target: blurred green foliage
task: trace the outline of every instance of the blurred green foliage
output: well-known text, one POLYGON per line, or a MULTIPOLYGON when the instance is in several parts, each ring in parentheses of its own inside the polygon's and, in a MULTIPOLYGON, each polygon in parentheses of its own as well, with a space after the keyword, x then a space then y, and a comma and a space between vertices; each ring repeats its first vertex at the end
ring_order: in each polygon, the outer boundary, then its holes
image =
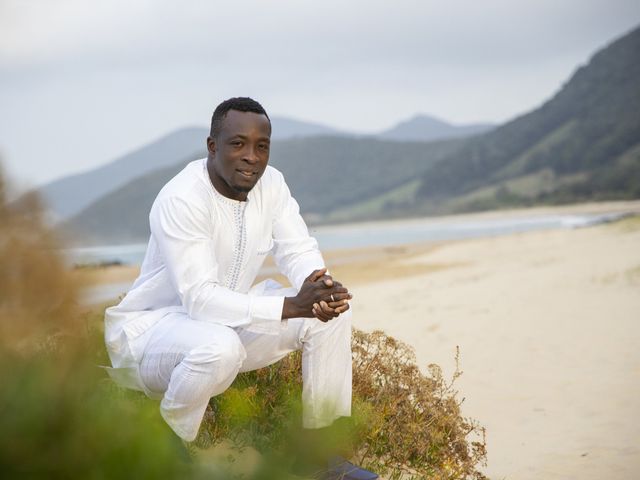
POLYGON ((5 351, 0 352, 0 377, 2 384, 0 403, 2 408, 0 444, 0 468, 3 478, 182 478, 187 470, 186 456, 180 456, 183 448, 161 419, 155 405, 137 394, 120 390, 111 383, 91 360, 89 352, 65 347, 55 351, 41 351, 27 356, 5 351))
POLYGON ((74 478, 93 479, 116 478, 183 478, 186 471, 190 469, 184 447, 163 422, 155 405, 137 393, 123 391, 112 384, 97 364, 107 361, 101 332, 102 313, 97 312, 92 315, 80 312, 76 302, 79 286, 75 283, 59 253, 59 241, 43 221, 43 209, 36 195, 25 196, 19 204, 9 204, 6 183, 0 171, 0 470, 2 478, 74 478))

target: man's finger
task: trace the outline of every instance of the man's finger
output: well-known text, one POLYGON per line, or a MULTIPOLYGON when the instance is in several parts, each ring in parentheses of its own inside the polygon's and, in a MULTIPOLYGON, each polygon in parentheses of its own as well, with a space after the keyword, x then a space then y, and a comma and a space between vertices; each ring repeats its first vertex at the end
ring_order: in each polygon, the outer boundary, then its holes
POLYGON ((312 308, 312 312, 313 316, 319 319, 319 320, 323 320, 320 317, 321 313, 318 305, 314 304, 314 305, 312 308))
POLYGON ((327 316, 322 310, 319 304, 315 303, 313 307, 312 312, 315 317, 321 321, 325 322, 329 321, 332 317, 327 316))
POLYGON ((315 282, 325 275, 327 268, 325 267, 314 271, 309 275, 308 280, 312 282, 315 282))
POLYGON ((338 315, 335 313, 333 308, 329 307, 328 303, 324 301, 320 301, 320 306, 323 313, 331 318, 334 318, 338 315))
POLYGON ((323 299, 326 298, 330 298, 330 295, 343 294, 348 294, 350 293, 346 288, 342 287, 333 287, 331 290, 322 292, 323 299))
POLYGON ((340 302, 344 300, 351 300, 352 298, 352 294, 348 292, 336 292, 334 291, 326 300, 329 305, 336 302, 340 302))
POLYGON ((346 300, 342 300, 334 302, 328 302, 328 306, 334 310, 344 306, 344 305, 348 305, 348 300, 344 299, 346 300))
POLYGON ((325 313, 319 303, 317 303, 313 305, 314 310, 314 314, 316 317, 324 322, 331 320, 331 317, 325 313))
POLYGON ((350 306, 347 302, 345 305, 335 308, 335 310, 334 311, 339 314, 346 312, 348 309, 349 311, 350 306))

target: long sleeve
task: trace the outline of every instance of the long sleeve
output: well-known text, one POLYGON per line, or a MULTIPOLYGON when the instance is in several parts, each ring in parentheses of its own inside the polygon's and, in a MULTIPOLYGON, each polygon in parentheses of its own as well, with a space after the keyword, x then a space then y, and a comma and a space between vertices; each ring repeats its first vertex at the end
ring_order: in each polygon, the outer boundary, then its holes
POLYGON ((240 327, 253 326, 267 330, 275 330, 280 326, 284 297, 254 296, 233 291, 219 283, 219 267, 216 257, 216 249, 210 233, 212 227, 209 212, 202 208, 176 197, 165 197, 156 201, 150 213, 150 227, 164 260, 171 282, 188 314, 192 319, 223 324, 232 327, 240 327))
POLYGON ((299 290, 307 276, 313 271, 324 267, 325 263, 318 247, 317 241, 309 235, 307 227, 299 212, 299 205, 292 196, 281 174, 277 171, 281 184, 277 190, 278 194, 277 210, 274 217, 273 230, 274 244, 273 255, 278 270, 286 276, 294 287, 299 290))

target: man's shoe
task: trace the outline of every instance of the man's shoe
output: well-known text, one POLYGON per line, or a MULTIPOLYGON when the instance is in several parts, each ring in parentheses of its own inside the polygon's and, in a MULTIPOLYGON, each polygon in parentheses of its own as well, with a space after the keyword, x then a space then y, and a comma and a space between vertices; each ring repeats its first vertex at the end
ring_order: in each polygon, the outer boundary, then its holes
POLYGON ((380 477, 374 473, 357 466, 343 458, 335 458, 330 461, 328 471, 322 472, 319 476, 315 477, 320 480, 374 480, 380 477))

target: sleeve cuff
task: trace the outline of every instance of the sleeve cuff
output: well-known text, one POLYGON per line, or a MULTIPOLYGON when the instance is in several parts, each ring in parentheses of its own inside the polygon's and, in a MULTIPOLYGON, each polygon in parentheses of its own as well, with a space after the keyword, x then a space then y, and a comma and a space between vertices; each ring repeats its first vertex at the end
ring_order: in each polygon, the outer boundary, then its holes
POLYGON ((282 313, 285 296, 250 296, 250 324, 243 329, 257 333, 271 334, 275 335, 280 333, 282 322, 282 313))

